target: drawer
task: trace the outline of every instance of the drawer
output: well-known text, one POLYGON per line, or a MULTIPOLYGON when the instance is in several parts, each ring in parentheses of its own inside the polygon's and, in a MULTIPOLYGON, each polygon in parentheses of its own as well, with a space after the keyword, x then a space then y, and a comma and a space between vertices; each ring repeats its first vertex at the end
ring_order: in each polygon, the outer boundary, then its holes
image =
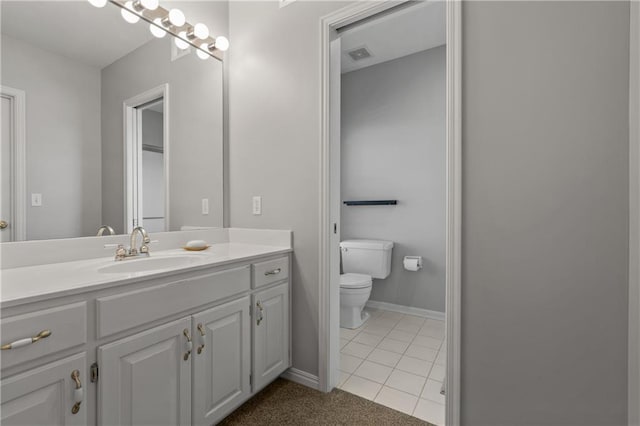
POLYGON ((28 361, 63 350, 87 343, 87 311, 86 302, 80 302, 44 310, 6 318, 0 320, 0 327, 3 345, 14 343, 11 349, 5 349, 1 351, 1 364, 3 369, 23 362, 28 361), (52 333, 47 337, 39 339, 34 342, 28 340, 47 330, 52 333))
POLYGON ((289 256, 272 260, 253 264, 254 277, 253 282, 253 288, 259 288, 288 278, 289 274, 289 256))
POLYGON ((193 278, 111 296, 97 298, 97 337, 101 338, 122 331, 209 303, 229 297, 250 290, 250 270, 248 265, 238 268, 230 269, 193 278))

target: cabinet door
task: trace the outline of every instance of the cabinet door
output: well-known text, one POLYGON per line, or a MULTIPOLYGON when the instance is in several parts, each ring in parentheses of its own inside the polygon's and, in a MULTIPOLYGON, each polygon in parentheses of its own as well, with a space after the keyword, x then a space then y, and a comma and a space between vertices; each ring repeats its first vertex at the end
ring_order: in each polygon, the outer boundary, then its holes
POLYGON ((1 421, 1 425, 87 425, 87 413, 84 388, 86 381, 86 355, 82 353, 56 362, 50 363, 21 374, 2 380, 1 421), (76 370, 78 371, 81 388, 76 391, 77 385, 71 374, 76 370), (72 411, 76 397, 81 402, 75 415, 72 411))
POLYGON ((185 334, 191 336, 190 318, 187 317, 117 341, 98 348, 99 378, 99 410, 98 417, 100 425, 187 425, 191 423, 191 355, 190 348, 191 344, 185 334))
POLYGON ((250 396, 250 297, 246 296, 238 300, 214 308, 194 316, 192 321, 194 338, 193 379, 192 397, 193 405, 193 425, 212 425, 220 420, 250 396))
POLYGON ((252 320, 253 334, 253 392, 257 391, 276 378, 290 366, 289 353, 289 296, 288 283, 279 285, 253 294, 252 306, 254 311, 252 320))

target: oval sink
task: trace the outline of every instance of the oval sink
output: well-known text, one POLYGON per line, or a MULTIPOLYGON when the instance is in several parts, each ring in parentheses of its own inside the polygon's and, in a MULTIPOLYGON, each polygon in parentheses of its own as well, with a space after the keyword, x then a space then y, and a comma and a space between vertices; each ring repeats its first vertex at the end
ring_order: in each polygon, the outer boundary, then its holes
POLYGON ((109 264, 98 269, 99 272, 104 273, 127 273, 146 272, 165 269, 185 267, 201 262, 201 258, 197 256, 170 256, 165 257, 151 257, 119 261, 109 264))

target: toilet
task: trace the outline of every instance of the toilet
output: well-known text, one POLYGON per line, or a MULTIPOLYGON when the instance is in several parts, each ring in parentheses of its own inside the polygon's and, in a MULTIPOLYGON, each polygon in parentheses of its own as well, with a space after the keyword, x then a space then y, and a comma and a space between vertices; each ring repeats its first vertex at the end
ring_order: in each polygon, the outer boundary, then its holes
POLYGON ((340 277, 340 327, 352 329, 362 326, 370 316, 363 309, 371 293, 373 278, 382 279, 388 277, 391 271, 391 257, 393 242, 380 240, 345 240, 340 243, 343 274, 340 277))

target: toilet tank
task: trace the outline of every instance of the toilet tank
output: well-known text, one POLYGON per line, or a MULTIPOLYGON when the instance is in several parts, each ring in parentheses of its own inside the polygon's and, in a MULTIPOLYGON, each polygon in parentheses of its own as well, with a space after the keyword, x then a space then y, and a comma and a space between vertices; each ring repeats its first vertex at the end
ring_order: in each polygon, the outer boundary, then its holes
POLYGON ((391 269, 391 258, 393 242, 380 240, 345 240, 340 243, 343 269, 343 273, 358 273, 370 275, 372 278, 383 279, 389 276, 391 269))

